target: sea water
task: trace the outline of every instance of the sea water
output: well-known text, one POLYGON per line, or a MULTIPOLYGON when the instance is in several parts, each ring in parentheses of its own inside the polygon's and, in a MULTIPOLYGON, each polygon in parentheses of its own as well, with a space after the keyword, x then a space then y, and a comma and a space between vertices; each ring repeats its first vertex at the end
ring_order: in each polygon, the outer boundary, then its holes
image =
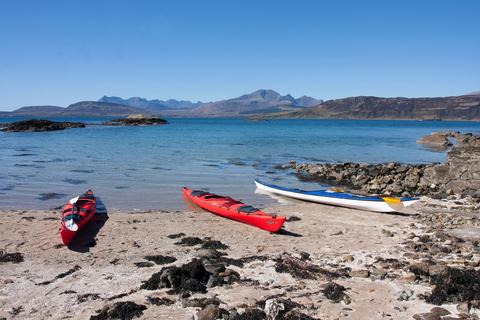
MULTIPOLYGON (((48 132, 0 133, 0 209, 18 208, 31 209, 46 209, 62 205, 68 199, 91 188, 110 211, 121 210, 125 211, 159 209, 182 209, 186 207, 182 194, 183 186, 231 196, 251 204, 261 206, 268 205, 276 201, 266 196, 255 193, 254 178, 283 185, 315 189, 319 185, 299 181, 292 171, 279 169, 278 165, 294 160, 298 162, 352 162, 381 163, 395 161, 405 163, 428 163, 445 161, 446 153, 432 152, 415 143, 423 136, 435 131, 452 130, 466 132, 480 133, 480 123, 471 122, 414 121, 316 120, 287 120, 253 121, 242 119, 168 119, 170 124, 161 126, 139 127, 114 127, 98 125, 105 119, 59 119, 92 123, 88 128, 48 132)), ((13 121, 5 117, 0 122, 13 121)))

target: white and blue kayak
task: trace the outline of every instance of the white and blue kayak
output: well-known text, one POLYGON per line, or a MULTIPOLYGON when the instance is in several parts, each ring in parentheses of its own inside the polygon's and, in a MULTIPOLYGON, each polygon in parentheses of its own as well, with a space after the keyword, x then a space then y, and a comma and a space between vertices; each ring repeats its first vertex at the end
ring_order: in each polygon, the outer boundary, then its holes
POLYGON ((419 198, 397 198, 387 197, 365 196, 357 195, 341 192, 325 189, 321 190, 309 191, 293 188, 289 188, 261 182, 259 180, 255 180, 256 187, 260 190, 279 195, 302 200, 324 204, 351 208, 376 212, 397 212, 419 201, 419 198))

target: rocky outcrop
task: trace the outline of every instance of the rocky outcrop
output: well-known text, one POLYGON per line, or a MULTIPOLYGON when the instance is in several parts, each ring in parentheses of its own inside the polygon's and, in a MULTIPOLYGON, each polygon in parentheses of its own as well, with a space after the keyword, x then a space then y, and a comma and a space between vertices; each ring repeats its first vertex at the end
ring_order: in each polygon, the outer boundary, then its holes
POLYGON ((58 122, 46 120, 32 119, 33 120, 28 120, 16 122, 11 123, 7 125, 1 130, 7 132, 37 132, 48 131, 63 130, 69 128, 84 128, 86 124, 79 122, 58 122))
POLYGON ((286 168, 293 168, 301 179, 317 181, 321 183, 349 188, 365 194, 375 194, 399 196, 415 196, 426 195, 436 198, 444 198, 450 195, 456 195, 460 197, 471 197, 480 201, 480 136, 469 134, 461 134, 457 132, 448 132, 446 133, 435 133, 420 140, 436 146, 446 147, 452 143, 448 138, 454 137, 457 142, 450 150, 447 155, 447 160, 444 164, 415 165, 395 163, 381 164, 335 163, 306 163, 300 164, 293 162, 282 167, 286 168))
POLYGON ((418 140, 416 143, 422 145, 427 148, 438 151, 443 151, 454 145, 450 138, 457 138, 461 134, 458 132, 435 132, 425 136, 418 140))
POLYGON ((424 179, 428 184, 436 184, 437 194, 442 197, 455 194, 463 196, 469 196, 480 199, 480 136, 476 136, 471 134, 455 134, 458 144, 451 148, 448 154, 446 163, 430 166, 424 170, 424 179))
POLYGON ((133 114, 135 115, 130 115, 126 118, 116 119, 102 123, 105 125, 118 126, 151 126, 168 124, 168 121, 165 120, 160 118, 154 117, 150 117, 140 114, 133 114))

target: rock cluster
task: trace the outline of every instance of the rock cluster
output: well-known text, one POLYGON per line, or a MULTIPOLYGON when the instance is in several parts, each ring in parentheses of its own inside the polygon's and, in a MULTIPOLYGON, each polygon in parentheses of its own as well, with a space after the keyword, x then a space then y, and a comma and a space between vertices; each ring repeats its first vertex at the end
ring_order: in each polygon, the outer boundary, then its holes
POLYGON ((435 198, 445 198, 453 195, 457 195, 463 198, 468 197, 475 199, 480 199, 480 135, 448 133, 436 133, 421 140, 431 143, 435 142, 439 145, 446 146, 452 144, 448 138, 454 137, 458 143, 451 148, 447 155, 447 161, 442 164, 425 165, 421 164, 402 164, 393 162, 386 164, 338 163, 297 163, 293 161, 280 167, 285 168, 293 168, 301 179, 316 181, 325 184, 350 188, 364 194, 377 194, 390 196, 418 196, 423 195, 435 198))
POLYGON ((10 123, 5 126, 1 131, 10 132, 39 132, 48 131, 63 130, 69 128, 84 128, 86 124, 79 122, 57 122, 53 121, 36 119, 27 120, 10 123))
POLYGON ((426 165, 403 165, 398 163, 378 164, 338 163, 328 163, 298 164, 292 161, 290 164, 300 178, 304 180, 313 180, 325 184, 336 186, 342 186, 360 191, 366 194, 400 195, 405 196, 428 194, 431 186, 428 182, 422 179, 426 165))

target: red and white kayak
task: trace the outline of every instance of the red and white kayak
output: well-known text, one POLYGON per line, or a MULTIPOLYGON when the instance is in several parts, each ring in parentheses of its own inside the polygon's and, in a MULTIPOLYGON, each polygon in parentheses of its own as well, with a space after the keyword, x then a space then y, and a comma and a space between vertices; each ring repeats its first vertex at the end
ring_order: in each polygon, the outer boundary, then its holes
POLYGON ((92 219, 96 212, 96 199, 92 191, 88 190, 86 193, 70 200, 65 206, 63 211, 60 232, 62 240, 65 245, 69 245, 79 230, 81 229, 92 219))
POLYGON ((251 206, 245 204, 232 198, 213 194, 212 193, 196 190, 192 190, 184 187, 183 190, 185 197, 200 207, 206 210, 221 216, 227 218, 254 226, 270 232, 278 232, 283 225, 287 217, 271 215, 251 206))

